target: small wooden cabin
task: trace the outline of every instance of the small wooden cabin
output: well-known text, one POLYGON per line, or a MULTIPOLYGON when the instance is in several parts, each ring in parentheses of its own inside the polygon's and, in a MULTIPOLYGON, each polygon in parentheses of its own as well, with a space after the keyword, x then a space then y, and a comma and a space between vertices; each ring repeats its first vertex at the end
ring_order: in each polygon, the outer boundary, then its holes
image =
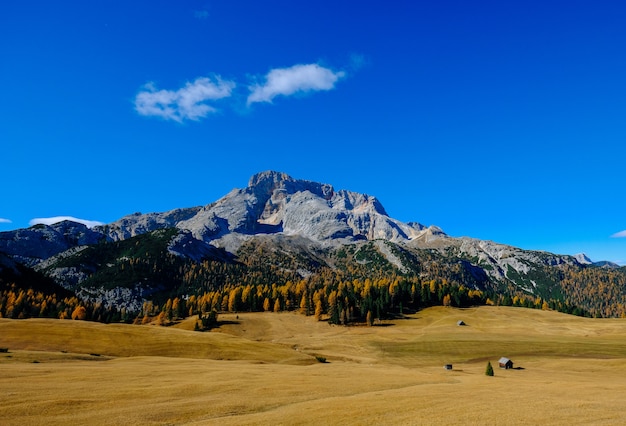
POLYGON ((513 362, 509 359, 505 357, 501 357, 499 361, 499 367, 503 369, 512 369, 513 367, 513 362))
POLYGON ((445 364, 444 367, 444 369, 449 370, 453 370, 453 368, 452 364, 445 364))

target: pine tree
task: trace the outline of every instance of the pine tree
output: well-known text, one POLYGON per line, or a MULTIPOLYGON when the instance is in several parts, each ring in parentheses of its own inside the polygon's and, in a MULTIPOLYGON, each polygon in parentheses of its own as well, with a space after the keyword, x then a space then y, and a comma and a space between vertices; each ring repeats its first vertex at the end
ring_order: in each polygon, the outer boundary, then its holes
POLYGON ((494 373, 493 368, 489 360, 486 367, 485 375, 486 374, 488 376, 494 376, 494 373))

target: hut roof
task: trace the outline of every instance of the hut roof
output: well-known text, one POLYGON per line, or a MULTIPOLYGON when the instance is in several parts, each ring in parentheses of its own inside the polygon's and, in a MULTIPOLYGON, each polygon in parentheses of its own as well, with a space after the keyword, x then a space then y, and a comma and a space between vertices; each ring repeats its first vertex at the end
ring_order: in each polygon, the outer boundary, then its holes
POLYGON ((511 362, 511 360, 505 357, 501 357, 499 361, 498 360, 499 364, 508 364, 506 363, 511 362))

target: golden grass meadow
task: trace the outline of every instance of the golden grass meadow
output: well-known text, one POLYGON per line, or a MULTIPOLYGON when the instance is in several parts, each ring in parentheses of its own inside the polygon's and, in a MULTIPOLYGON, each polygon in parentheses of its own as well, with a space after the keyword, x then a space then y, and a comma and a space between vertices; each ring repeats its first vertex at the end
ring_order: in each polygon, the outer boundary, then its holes
POLYGON ((435 307, 372 327, 330 325, 296 313, 245 313, 220 315, 221 326, 207 333, 193 332, 194 318, 173 326, 106 324, 66 320, 0 320, 0 347, 9 349, 0 355, 0 425, 182 425, 315 424, 366 425, 373 424, 450 425, 584 424, 605 425, 626 424, 626 319, 592 319, 521 308, 484 306, 466 309, 435 307), (514 361, 515 370, 498 369, 498 359, 504 355, 514 361), (494 366, 495 377, 485 376, 487 360, 494 366), (451 372, 443 368, 444 364, 453 364, 451 372), (324 364, 315 357, 327 358, 324 364), (456 325, 462 319, 467 326, 456 325))

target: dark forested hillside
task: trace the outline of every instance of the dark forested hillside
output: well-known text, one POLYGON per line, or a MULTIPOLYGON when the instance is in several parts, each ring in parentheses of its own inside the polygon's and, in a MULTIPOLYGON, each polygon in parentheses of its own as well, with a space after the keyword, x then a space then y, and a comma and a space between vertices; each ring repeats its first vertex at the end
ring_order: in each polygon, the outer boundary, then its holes
POLYGON ((180 317, 196 314, 205 319, 211 311, 231 311, 294 310, 336 323, 373 323, 374 319, 435 305, 468 306, 475 304, 494 304, 557 310, 574 314, 606 317, 624 315, 626 303, 626 268, 615 269, 567 264, 535 267, 523 276, 511 269, 506 279, 496 280, 488 274, 488 268, 473 259, 463 259, 441 250, 412 248, 384 241, 371 241, 325 248, 298 238, 253 238, 243 243, 234 257, 218 256, 197 261, 172 252, 169 248, 180 231, 172 228, 158 230, 120 241, 99 242, 48 261, 40 272, 14 263, 6 256, 1 274, 3 292, 0 301, 0 315, 14 318, 45 316, 109 321, 158 318, 164 323, 180 317), (140 302, 128 305, 118 296, 122 288, 140 302), (532 293, 517 283, 531 283, 536 287, 532 293))

